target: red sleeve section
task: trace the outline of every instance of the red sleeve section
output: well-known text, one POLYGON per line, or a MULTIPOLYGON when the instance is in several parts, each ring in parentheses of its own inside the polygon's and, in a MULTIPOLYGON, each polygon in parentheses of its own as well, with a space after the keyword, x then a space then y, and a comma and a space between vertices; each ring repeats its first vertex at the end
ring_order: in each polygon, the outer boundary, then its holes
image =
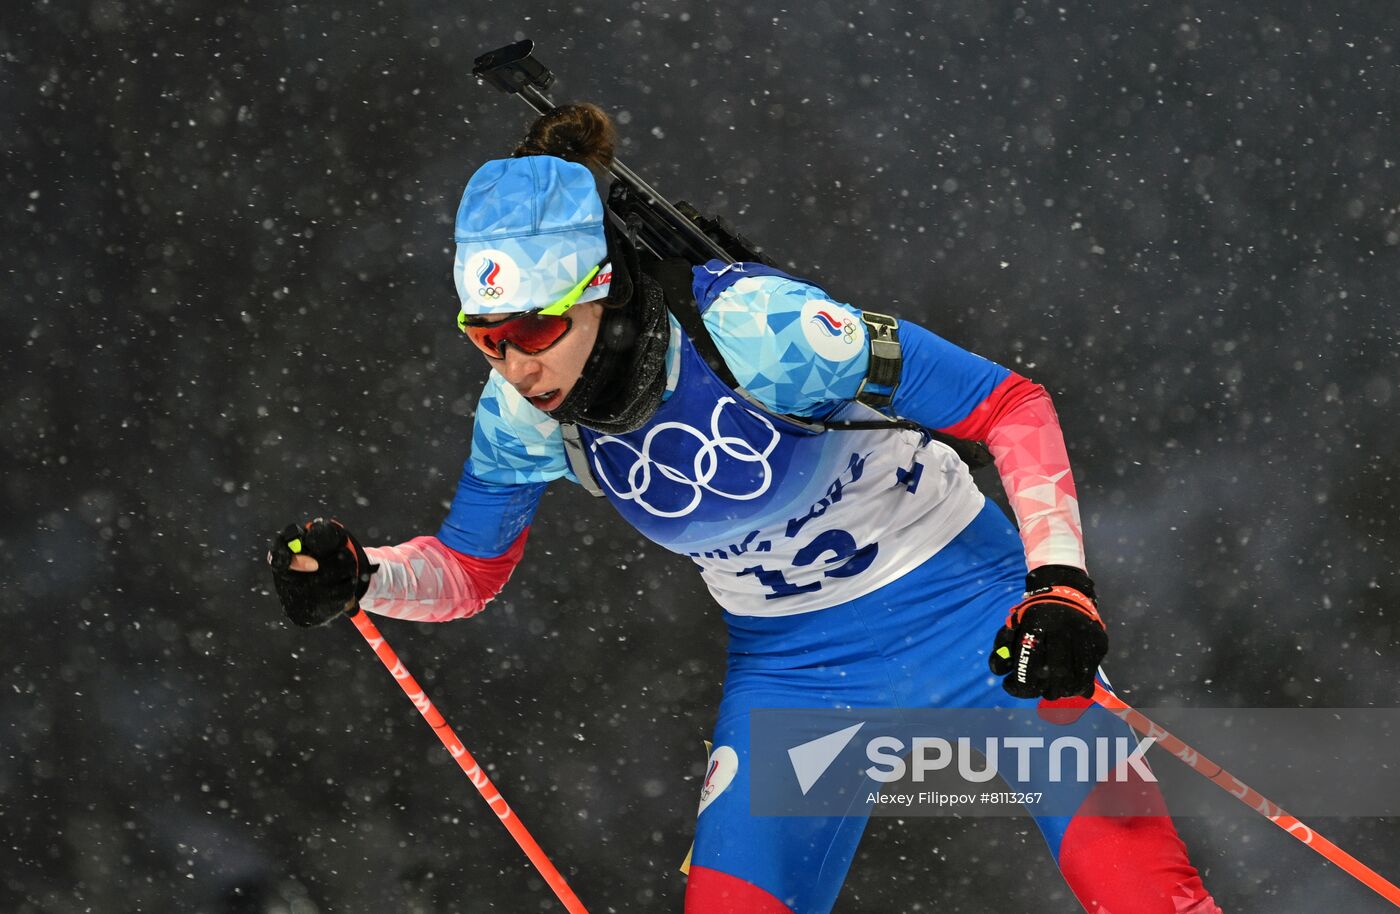
POLYGON ((520 534, 502 554, 493 558, 480 558, 463 553, 443 545, 443 549, 450 553, 464 572, 474 580, 487 601, 499 593, 522 558, 530 527, 526 526, 520 534))
POLYGON ((1026 402, 1040 396, 1048 396, 1042 386, 1014 372, 1005 379, 964 419, 954 425, 938 430, 954 437, 968 441, 987 441, 992 431, 1007 415, 1026 402))
POLYGON ((1013 373, 963 420, 941 431, 962 439, 986 441, 1016 517, 1030 570, 1048 564, 1061 564, 1085 569, 1082 528, 1079 514, 1077 494, 1060 425, 1048 393, 1042 386, 1013 373))
POLYGON ((368 548, 366 553, 379 567, 361 604, 362 608, 375 613, 413 621, 438 622, 469 617, 481 611, 502 588, 522 556, 529 531, 527 526, 500 556, 488 558, 474 556, 451 549, 434 536, 419 537, 397 546, 368 548))

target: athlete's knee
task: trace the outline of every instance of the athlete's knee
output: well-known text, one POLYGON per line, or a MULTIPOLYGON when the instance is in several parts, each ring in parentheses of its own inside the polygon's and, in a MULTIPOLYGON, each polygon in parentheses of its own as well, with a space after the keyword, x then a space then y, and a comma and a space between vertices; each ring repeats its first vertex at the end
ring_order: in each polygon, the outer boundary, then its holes
POLYGON ((692 865, 689 871, 685 901, 685 914, 795 914, 790 908, 770 893, 736 876, 706 867, 692 865))

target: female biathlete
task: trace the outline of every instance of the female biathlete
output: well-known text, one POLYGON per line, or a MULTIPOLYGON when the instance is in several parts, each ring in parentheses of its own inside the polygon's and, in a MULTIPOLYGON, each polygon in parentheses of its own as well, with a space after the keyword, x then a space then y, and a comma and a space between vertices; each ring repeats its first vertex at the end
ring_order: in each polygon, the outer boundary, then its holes
MULTIPOLYGON (((867 815, 763 817, 749 815, 748 710, 755 708, 1018 708, 1089 693, 1108 643, 1086 567, 1074 484, 1056 415, 1043 387, 905 321, 880 323, 809 283, 753 262, 696 267, 690 289, 711 342, 693 340, 666 308, 667 291, 604 209, 599 178, 613 157, 614 130, 600 108, 578 104, 543 116, 511 158, 488 162, 470 178, 456 217, 454 274, 461 305, 458 324, 492 369, 476 410, 471 450, 450 511, 437 534, 367 550, 337 521, 291 525, 275 539, 269 557, 281 603, 293 623, 320 624, 355 606, 402 619, 437 622, 468 617, 484 609, 519 561, 545 485, 561 477, 596 488, 646 537, 696 562, 729 627, 728 668, 714 731, 708 794, 699 814, 684 909, 691 914, 819 914, 832 908, 865 825, 867 815), (988 445, 1018 524, 985 499, 953 450, 917 427, 988 445), (888 362, 897 342, 898 386, 876 383, 873 362, 888 362)), ((1087 910, 1104 914, 1217 913, 1167 815, 1098 815, 1094 787, 1074 815, 1035 818, 1071 890, 1087 910)))

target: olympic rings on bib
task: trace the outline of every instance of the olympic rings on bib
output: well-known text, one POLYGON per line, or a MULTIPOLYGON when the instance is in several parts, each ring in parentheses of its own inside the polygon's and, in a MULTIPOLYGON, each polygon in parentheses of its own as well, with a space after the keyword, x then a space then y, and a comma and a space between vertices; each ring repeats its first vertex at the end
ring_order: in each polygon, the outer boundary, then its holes
POLYGON ((596 465, 597 476, 620 498, 637 503, 650 514, 660 517, 679 517, 691 513, 700 504, 704 491, 723 498, 739 501, 756 499, 768 490, 772 482, 772 468, 767 459, 779 443, 780 435, 766 417, 750 414, 767 428, 771 436, 761 451, 744 438, 720 434, 719 421, 725 406, 737 402, 731 397, 723 397, 717 403, 711 417, 709 438, 700 430, 679 422, 659 423, 644 437, 640 451, 627 441, 614 436, 601 437, 591 445, 595 454, 606 445, 618 445, 631 452, 637 459, 627 471, 625 488, 613 481, 602 465, 596 465), (649 452, 656 435, 667 430, 676 430, 696 438, 700 445, 691 461, 690 476, 680 469, 655 460, 649 452), (760 464, 761 480, 751 492, 728 492, 712 484, 720 466, 719 454, 742 463, 760 464), (691 487, 691 496, 687 504, 676 510, 668 510, 648 502, 647 497, 654 481, 653 468, 657 477, 676 485, 691 487))

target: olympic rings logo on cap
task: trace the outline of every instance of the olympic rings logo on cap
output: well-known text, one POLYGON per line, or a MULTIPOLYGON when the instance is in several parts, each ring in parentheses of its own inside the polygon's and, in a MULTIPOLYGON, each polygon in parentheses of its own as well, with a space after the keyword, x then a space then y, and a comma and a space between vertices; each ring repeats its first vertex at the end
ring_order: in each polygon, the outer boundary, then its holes
POLYGON ((502 269, 501 265, 488 256, 481 267, 477 272, 477 279, 482 285, 477 291, 478 296, 491 299, 498 298, 503 294, 504 290, 495 283, 502 269))
POLYGON ((465 299, 468 295, 477 302, 485 303, 501 301, 506 302, 513 300, 521 286, 520 270, 512 256, 498 249, 488 249, 475 252, 460 265, 458 274, 459 292, 465 299))

